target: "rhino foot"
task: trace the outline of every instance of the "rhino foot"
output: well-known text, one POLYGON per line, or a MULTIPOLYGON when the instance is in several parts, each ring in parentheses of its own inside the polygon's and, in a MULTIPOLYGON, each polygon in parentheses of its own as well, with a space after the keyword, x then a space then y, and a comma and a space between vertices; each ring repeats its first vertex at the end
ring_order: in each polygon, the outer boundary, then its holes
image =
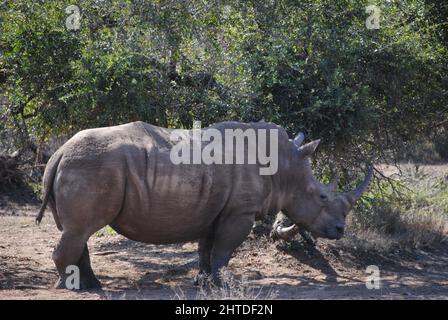
POLYGON ((316 246, 316 242, 317 242, 315 238, 308 232, 302 229, 299 232, 302 238, 305 242, 307 245, 312 246, 316 246))
POLYGON ((204 272, 199 272, 194 278, 193 282, 195 286, 199 286, 203 287, 210 283, 210 274, 208 274, 204 272))
POLYGON ((79 283, 79 287, 73 286, 70 282, 69 287, 67 287, 67 283, 66 278, 59 278, 55 284, 54 287, 56 289, 80 290, 84 290, 101 289, 101 282, 95 277, 84 277, 86 278, 81 278, 79 283))
POLYGON ((65 283, 65 279, 59 278, 54 285, 54 288, 57 289, 66 289, 65 283))
POLYGON ((95 277, 91 278, 85 279, 81 279, 80 286, 80 290, 86 290, 97 289, 101 289, 101 282, 95 277))

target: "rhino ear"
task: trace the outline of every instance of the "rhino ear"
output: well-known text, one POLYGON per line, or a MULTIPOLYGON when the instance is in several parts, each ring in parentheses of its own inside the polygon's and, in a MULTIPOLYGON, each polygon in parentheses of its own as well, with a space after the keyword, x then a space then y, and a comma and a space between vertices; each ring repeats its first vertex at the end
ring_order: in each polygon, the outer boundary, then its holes
POLYGON ((328 184, 328 188, 332 191, 336 191, 337 190, 338 182, 338 177, 336 177, 328 184))
POLYGON ((293 142, 296 147, 299 148, 303 142, 305 137, 303 133, 301 132, 299 132, 294 139, 293 142))
POLYGON ((306 144, 299 148, 299 154, 304 157, 307 157, 312 156, 320 142, 320 139, 318 139, 306 144))

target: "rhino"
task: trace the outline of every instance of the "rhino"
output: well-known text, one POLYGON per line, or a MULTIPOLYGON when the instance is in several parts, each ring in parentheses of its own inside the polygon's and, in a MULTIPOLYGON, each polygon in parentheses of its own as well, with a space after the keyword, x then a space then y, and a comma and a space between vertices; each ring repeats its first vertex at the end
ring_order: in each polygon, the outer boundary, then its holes
POLYGON ((284 128, 268 122, 246 123, 226 121, 215 124, 202 130, 214 129, 223 132, 227 129, 253 130, 264 129, 278 131, 278 169, 273 175, 259 175, 260 164, 172 164, 170 152, 176 144, 171 138, 172 130, 139 121, 116 126, 84 130, 77 133, 52 155, 45 169, 43 180, 43 202, 36 219, 37 224, 41 222, 47 204, 51 210, 57 227, 62 233, 52 255, 59 277, 55 288, 66 288, 67 267, 76 265, 80 272, 79 289, 100 288, 100 284, 91 267, 87 241, 95 232, 108 225, 118 233, 132 240, 152 244, 168 244, 198 241, 199 269, 196 280, 206 278, 218 284, 220 280, 220 270, 227 265, 234 251, 248 236, 255 221, 282 211, 294 223, 305 227, 317 235, 333 239, 342 237, 347 214, 368 185, 371 175, 354 191, 336 195, 334 185, 323 185, 313 176, 309 159, 319 144, 319 139, 303 145, 303 133, 290 140, 284 128))

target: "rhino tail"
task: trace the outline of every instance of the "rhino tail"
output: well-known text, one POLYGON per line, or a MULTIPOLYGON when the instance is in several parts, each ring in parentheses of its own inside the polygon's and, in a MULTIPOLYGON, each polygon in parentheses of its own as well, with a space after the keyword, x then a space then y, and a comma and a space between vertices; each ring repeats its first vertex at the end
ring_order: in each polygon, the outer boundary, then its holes
MULTIPOLYGON (((44 179, 43 186, 43 199, 42 204, 38 213, 35 220, 36 224, 40 224, 45 212, 45 210, 49 201, 52 201, 53 195, 53 185, 58 166, 60 161, 62 157, 62 153, 56 152, 50 159, 47 164, 45 171, 43 181, 44 179)), ((60 228, 60 224, 57 218, 56 212, 53 213, 54 218, 58 228, 60 228)), ((50 208, 54 211, 56 208, 50 208)))

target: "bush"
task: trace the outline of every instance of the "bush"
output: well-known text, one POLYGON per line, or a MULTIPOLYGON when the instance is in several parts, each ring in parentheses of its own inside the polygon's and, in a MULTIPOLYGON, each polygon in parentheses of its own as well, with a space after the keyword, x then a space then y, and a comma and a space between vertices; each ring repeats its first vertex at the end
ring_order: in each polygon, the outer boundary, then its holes
POLYGON ((337 2, 327 0, 258 2, 250 1, 156 1, 88 0, 80 2, 81 18, 80 29, 76 31, 66 29, 66 7, 73 4, 69 1, 45 1, 36 5, 32 0, 2 1, 0 15, 2 21, 0 67, 0 79, 6 98, 5 123, 0 129, 18 128, 23 148, 28 146, 28 140, 47 141, 49 137, 69 134, 85 128, 112 125, 139 120, 166 127, 191 127, 193 120, 201 120, 204 125, 226 119, 250 121, 265 119, 284 126, 291 135, 302 129, 311 138, 323 138, 322 150, 332 157, 332 165, 343 166, 350 155, 355 166, 373 156, 388 157, 399 141, 408 141, 428 133, 436 122, 442 121, 448 93, 444 80, 448 70, 446 41, 439 36, 446 8, 428 4, 424 0, 390 1, 380 4, 383 16, 380 29, 370 30, 365 27, 367 1, 346 0, 337 2))
POLYGON ((442 160, 448 161, 448 135, 447 133, 443 133, 436 136, 434 140, 435 149, 439 155, 442 160))
POLYGON ((21 169, 19 160, 15 157, 5 156, 0 155, 0 180, 1 182, 0 187, 0 191, 6 191, 23 188, 26 186, 26 178, 24 173, 21 169))

